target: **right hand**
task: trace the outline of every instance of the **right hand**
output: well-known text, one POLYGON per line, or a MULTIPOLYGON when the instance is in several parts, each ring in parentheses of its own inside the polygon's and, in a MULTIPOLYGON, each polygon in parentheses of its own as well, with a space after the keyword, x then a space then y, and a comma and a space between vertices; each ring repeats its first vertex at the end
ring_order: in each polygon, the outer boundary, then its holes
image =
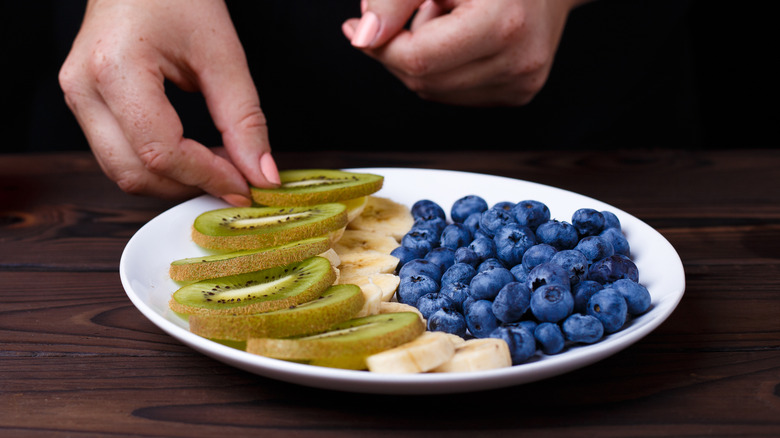
POLYGON ((223 0, 174 0, 163 2, 154 1, 90 0, 83 23, 60 73, 59 79, 68 105, 76 117, 103 171, 126 192, 172 199, 181 199, 204 191, 236 205, 250 205, 249 184, 260 187, 278 187, 279 175, 270 151, 266 122, 247 64, 245 55, 223 0), (166 78, 184 90, 202 92, 216 127, 221 134, 226 154, 184 137, 182 123, 163 91, 166 78))

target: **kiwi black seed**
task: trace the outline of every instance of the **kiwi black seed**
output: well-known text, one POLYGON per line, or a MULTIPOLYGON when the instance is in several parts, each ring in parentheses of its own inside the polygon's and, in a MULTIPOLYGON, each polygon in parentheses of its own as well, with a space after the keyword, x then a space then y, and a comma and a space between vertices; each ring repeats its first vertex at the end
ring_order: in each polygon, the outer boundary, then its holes
POLYGON ((319 169, 301 169, 280 171, 281 187, 272 189, 251 188, 252 199, 258 204, 271 206, 284 205, 295 205, 299 206, 338 202, 349 200, 370 195, 380 190, 383 184, 383 177, 375 174, 348 172, 339 170, 319 169))
POLYGON ((320 360, 331 362, 340 358, 349 358, 352 363, 349 368, 355 368, 354 359, 367 357, 372 354, 392 348, 415 339, 425 331, 425 326, 418 314, 411 312, 400 312, 372 315, 353 319, 334 325, 331 329, 318 334, 284 339, 264 338, 251 338, 247 340, 246 350, 251 353, 280 359, 308 361, 313 364, 320 360))
POLYGON ((206 338, 239 341, 244 341, 251 337, 272 337, 276 338, 302 335, 324 331, 336 324, 353 318, 361 309, 365 301, 361 290, 357 285, 346 284, 331 286, 317 298, 299 305, 275 311, 246 315, 193 315, 189 317, 190 331, 206 338))
POLYGON ((170 277, 176 281, 196 281, 233 275, 264 269, 287 264, 305 259, 327 251, 331 245, 330 239, 326 236, 295 241, 282 245, 250 250, 245 250, 206 256, 185 258, 172 262, 169 271, 170 277))
POLYGON ((169 304, 173 311, 184 314, 210 314, 215 315, 248 314, 271 311, 286 308, 309 301, 317 297, 335 281, 336 275, 329 261, 323 257, 316 256, 302 261, 258 271, 196 282, 182 287, 175 292, 169 304))
POLYGON ((196 244, 208 249, 230 251, 261 248, 281 245, 293 241, 322 236, 346 226, 347 220, 346 207, 338 202, 302 207, 237 207, 218 209, 205 212, 196 218, 193 225, 192 237, 196 244))

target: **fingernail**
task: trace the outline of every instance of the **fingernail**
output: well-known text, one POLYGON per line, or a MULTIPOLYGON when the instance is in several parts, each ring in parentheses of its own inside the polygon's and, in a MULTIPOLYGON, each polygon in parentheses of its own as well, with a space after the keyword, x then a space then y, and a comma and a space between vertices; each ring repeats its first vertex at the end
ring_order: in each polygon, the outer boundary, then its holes
POLYGON ((361 14, 365 14, 367 9, 367 0, 361 0, 361 4, 360 2, 361 8, 361 14))
POLYGON ((245 196, 238 194, 229 194, 221 196, 221 198, 228 203, 234 206, 241 207, 248 207, 252 205, 252 201, 245 196))
POLYGON ((380 23, 377 16, 372 12, 368 12, 363 15, 357 26, 354 37, 351 42, 352 46, 363 48, 368 47, 375 38, 379 30, 380 23))
POLYGON ((280 178, 276 164, 271 154, 270 153, 266 153, 261 156, 260 162, 260 168, 267 181, 277 186, 281 184, 280 178))

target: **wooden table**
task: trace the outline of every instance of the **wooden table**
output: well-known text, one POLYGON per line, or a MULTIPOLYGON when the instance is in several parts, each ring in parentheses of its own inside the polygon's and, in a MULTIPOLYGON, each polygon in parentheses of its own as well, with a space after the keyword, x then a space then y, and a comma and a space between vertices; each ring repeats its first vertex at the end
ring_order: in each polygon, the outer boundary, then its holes
POLYGON ((175 203, 125 195, 103 176, 90 154, 0 155, 0 436, 70 437, 75 436, 336 436, 427 436, 438 431, 454 436, 536 435, 541 436, 780 436, 780 150, 680 151, 656 150, 611 152, 488 152, 391 154, 381 153, 276 154, 280 168, 392 166, 455 169, 521 178, 572 190, 608 202, 642 219, 661 232, 679 252, 687 274, 687 290, 678 308, 656 331, 629 348, 601 362, 555 378, 494 391, 441 396, 387 396, 352 394, 302 387, 257 376, 202 356, 159 330, 132 305, 119 282, 118 262, 126 242, 143 224, 175 203))

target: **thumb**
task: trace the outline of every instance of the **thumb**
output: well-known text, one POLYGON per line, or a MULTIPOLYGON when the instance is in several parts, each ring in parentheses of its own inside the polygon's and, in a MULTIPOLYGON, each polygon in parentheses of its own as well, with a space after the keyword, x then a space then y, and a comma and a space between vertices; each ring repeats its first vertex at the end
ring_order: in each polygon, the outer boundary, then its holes
POLYGON ((405 25, 424 0, 363 0, 362 7, 363 13, 356 25, 351 40, 352 45, 359 48, 375 48, 384 44, 401 31, 405 25))

